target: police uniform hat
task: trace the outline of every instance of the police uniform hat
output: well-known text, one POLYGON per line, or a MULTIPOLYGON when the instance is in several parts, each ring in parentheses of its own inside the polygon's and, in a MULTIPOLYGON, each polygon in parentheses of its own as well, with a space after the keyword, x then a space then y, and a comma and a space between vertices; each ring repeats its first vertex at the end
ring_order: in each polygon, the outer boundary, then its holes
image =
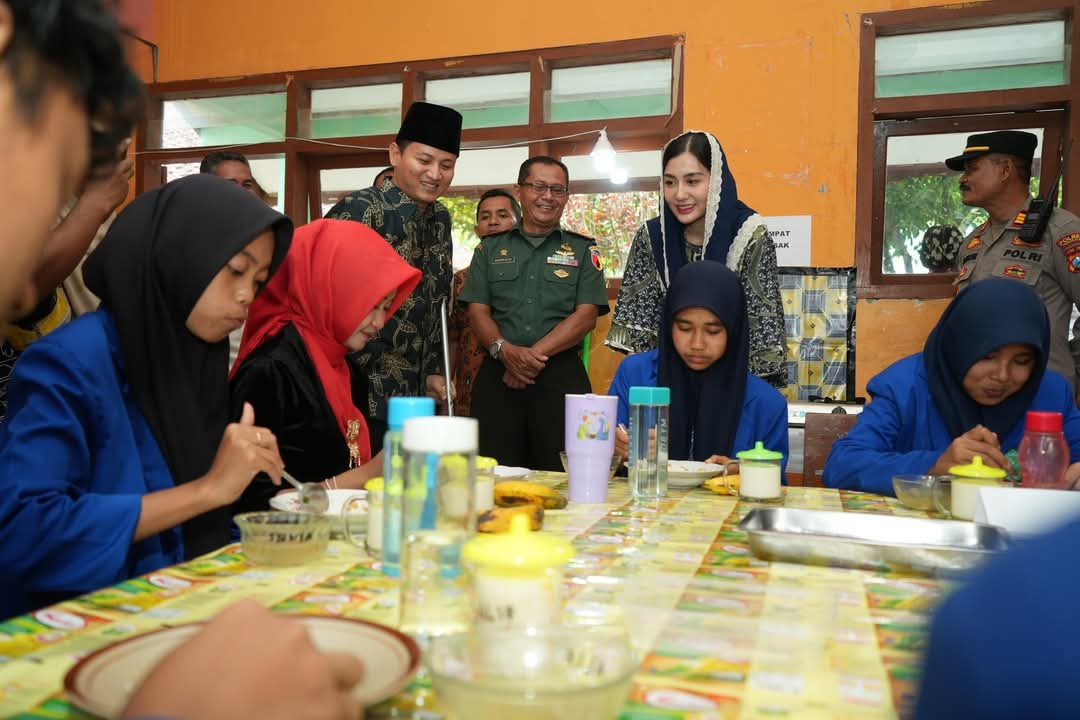
POLYGON ((451 108, 426 102, 416 101, 409 107, 395 140, 399 144, 403 141, 419 142, 455 155, 460 155, 460 147, 462 123, 462 114, 451 108))
POLYGON ((1031 133, 1020 131, 1008 130, 969 135, 963 154, 945 160, 945 164, 953 171, 963 171, 965 162, 971 159, 992 153, 1016 156, 1031 164, 1038 141, 1037 136, 1031 133))

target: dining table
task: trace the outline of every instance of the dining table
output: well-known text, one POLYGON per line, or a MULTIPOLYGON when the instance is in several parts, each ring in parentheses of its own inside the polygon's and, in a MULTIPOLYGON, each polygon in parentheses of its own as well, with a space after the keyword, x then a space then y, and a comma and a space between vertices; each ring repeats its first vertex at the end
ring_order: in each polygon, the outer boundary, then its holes
MULTIPOLYGON (((588 624, 620 623, 628 629, 639 666, 618 720, 698 720, 788 718, 903 718, 912 716, 922 654, 926 649, 930 614, 954 581, 894 572, 772 562, 756 559, 738 522, 757 505, 703 488, 671 488, 662 500, 633 501, 624 479, 611 482, 606 504, 575 504, 546 514, 542 531, 570 538, 575 551, 565 575, 565 622, 588 624)), ((0 716, 16 718, 88 718, 64 695, 64 675, 82 657, 113 642, 162 627, 204 620, 241 598, 253 598, 276 612, 350 617, 392 625, 397 617, 398 580, 380 572, 378 561, 347 541, 333 540, 320 560, 295 567, 260 566, 248 560, 239 544, 0 623, 0 716)), ((895 498, 827 488, 785 487, 782 507, 925 517, 927 513, 905 508, 895 498)), ((400 694, 369 710, 367 717, 390 717, 416 693, 431 693, 424 674, 400 694)), ((527 479, 565 489, 565 474, 533 471, 527 479)), ((424 717, 440 718, 436 703, 424 717)))

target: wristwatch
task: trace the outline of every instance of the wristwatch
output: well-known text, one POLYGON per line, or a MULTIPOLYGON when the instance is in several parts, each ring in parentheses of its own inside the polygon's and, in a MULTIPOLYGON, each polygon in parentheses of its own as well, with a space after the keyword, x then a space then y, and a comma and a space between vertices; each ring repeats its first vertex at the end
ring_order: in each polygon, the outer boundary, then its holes
POLYGON ((493 359, 498 359, 501 349, 505 341, 501 338, 494 340, 494 342, 488 346, 488 351, 493 359))

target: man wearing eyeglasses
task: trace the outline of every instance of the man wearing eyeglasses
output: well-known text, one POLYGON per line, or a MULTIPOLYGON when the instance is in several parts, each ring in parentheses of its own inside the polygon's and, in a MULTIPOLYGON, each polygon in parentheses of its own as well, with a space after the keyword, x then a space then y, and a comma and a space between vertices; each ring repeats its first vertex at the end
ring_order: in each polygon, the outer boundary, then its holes
POLYGON ((515 194, 522 208, 522 223, 509 231, 485 238, 475 250, 467 279, 458 300, 468 304, 471 327, 489 351, 473 388, 472 413, 480 421, 479 452, 497 458, 504 464, 547 470, 562 469, 558 455, 564 444, 564 394, 591 392, 590 380, 579 356, 584 337, 594 329, 598 316, 609 311, 601 260, 596 241, 560 227, 560 220, 569 195, 567 167, 553 157, 539 156, 525 160, 520 169, 515 194))

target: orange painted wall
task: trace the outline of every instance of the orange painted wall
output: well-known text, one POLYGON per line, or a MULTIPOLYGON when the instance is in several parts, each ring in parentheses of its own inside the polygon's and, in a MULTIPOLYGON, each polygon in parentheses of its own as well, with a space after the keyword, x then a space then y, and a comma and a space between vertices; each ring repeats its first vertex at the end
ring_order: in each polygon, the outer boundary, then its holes
MULTIPOLYGON (((861 13, 938 4, 928 0, 763 0, 747 3, 720 0, 672 5, 662 0, 550 0, 544 3, 470 3, 455 5, 429 0, 381 4, 351 0, 153 0, 152 35, 160 47, 158 79, 163 81, 449 57, 672 34, 685 34, 685 127, 713 131, 725 147, 743 199, 765 215, 813 215, 813 265, 853 266, 854 245, 859 17, 861 13)), ((895 301, 886 304, 861 302, 858 307, 858 383, 861 391, 867 379, 894 358, 919 349, 942 304, 895 301), (889 327, 903 325, 905 332, 895 336, 889 327)))

